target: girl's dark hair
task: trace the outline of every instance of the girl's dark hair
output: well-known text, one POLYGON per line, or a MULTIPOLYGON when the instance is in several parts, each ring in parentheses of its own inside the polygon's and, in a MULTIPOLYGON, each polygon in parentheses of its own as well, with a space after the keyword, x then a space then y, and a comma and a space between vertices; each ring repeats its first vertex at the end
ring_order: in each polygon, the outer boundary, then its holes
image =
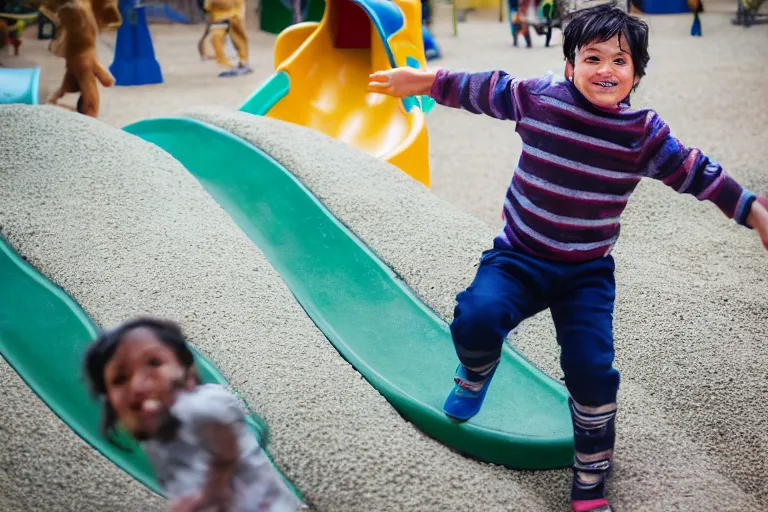
POLYGON ((628 43, 636 77, 643 77, 650 58, 648 50, 648 25, 643 21, 627 13, 617 6, 615 1, 578 11, 570 18, 564 30, 563 47, 564 57, 574 66, 577 49, 595 41, 601 42, 609 40, 618 34, 622 35, 628 43))
POLYGON ((161 342, 173 351, 184 368, 189 369, 194 365, 194 356, 186 341, 180 327, 174 322, 148 317, 140 317, 121 324, 116 328, 101 332, 96 339, 87 350, 84 361, 84 373, 93 395, 102 401, 104 410, 101 431, 105 438, 119 449, 128 450, 114 441, 114 433, 117 417, 106 396, 107 392, 104 371, 105 367, 113 356, 124 336, 130 331, 137 328, 146 328, 151 330, 161 342))

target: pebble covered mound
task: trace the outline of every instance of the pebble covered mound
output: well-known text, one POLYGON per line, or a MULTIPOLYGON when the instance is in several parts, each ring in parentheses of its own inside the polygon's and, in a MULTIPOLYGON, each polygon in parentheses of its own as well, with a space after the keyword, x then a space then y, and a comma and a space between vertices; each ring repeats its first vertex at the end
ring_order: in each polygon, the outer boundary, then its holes
MULTIPOLYGON (((469 508, 482 501, 499 510, 514 500, 530 510, 550 510, 545 496, 536 492, 535 485, 515 481, 506 470, 467 459, 427 437, 406 421, 341 357, 305 313, 263 255, 186 170, 161 149, 96 120, 53 107, 8 106, 0 108, 0 137, 5 143, 0 176, 0 227, 8 242, 37 269, 70 294, 99 326, 110 326, 138 314, 152 314, 180 321, 192 343, 207 355, 271 428, 270 451, 278 465, 319 510, 408 510, 431 504, 438 508, 469 508), (23 125, 10 121, 24 118, 23 125)), ((3 446, 19 447, 3 451, 3 486, 17 489, 22 510, 103 510, 107 501, 114 510, 152 510, 161 505, 140 486, 73 435, 8 369, 9 379, 17 379, 0 417, 3 446), (55 423, 56 430, 42 428, 43 422, 55 423), (45 472, 38 469, 44 459, 49 461, 45 472), (49 474, 59 475, 53 486, 49 474), (90 491, 97 484, 104 493, 90 491)), ((362 161, 375 168, 384 165, 362 154, 362 161)), ((357 155, 353 150, 334 144, 341 153, 357 155)), ((567 488, 564 480, 554 497, 561 497, 567 488)))
MULTIPOLYGON (((0 107, 3 162, 0 166, 0 231, 27 260, 71 295, 99 325, 109 326, 136 314, 149 313, 180 320, 193 343, 207 355, 273 429, 270 448, 278 465, 320 510, 445 508, 548 511, 568 510, 569 471, 517 472, 467 459, 427 437, 405 421, 340 356, 308 318, 265 258, 181 165, 152 145, 97 121, 51 107, 0 107), (25 123, 12 126, 10 120, 24 117, 25 123)), ((763 295, 754 294, 752 302, 733 300, 726 311, 712 309, 708 302, 734 273, 753 272, 766 260, 751 232, 735 229, 717 212, 685 200, 680 208, 699 209, 699 217, 679 215, 692 226, 692 237, 715 236, 721 244, 740 247, 709 283, 703 278, 684 288, 677 273, 665 280, 665 266, 645 261, 636 281, 622 274, 616 318, 619 369, 630 367, 621 389, 616 466, 611 494, 617 508, 636 510, 718 510, 761 509, 763 486, 750 484, 766 474, 762 461, 765 432, 754 418, 767 417, 759 399, 762 374, 748 369, 766 367, 765 324, 757 315, 767 307, 763 295), (693 421, 676 404, 706 403, 707 413, 693 421), (682 322, 668 311, 695 312, 697 307, 706 309, 682 322), (729 330, 740 343, 726 342, 716 336, 729 330), (738 460, 749 461, 749 468, 739 468, 738 460), (711 449, 718 434, 720 450, 711 449)), ((305 128, 220 108, 188 110, 185 115, 218 125, 258 145, 292 172, 444 318, 450 320, 454 295, 471 281, 480 252, 488 247, 496 229, 444 202, 395 168, 305 128)), ((19 448, 3 452, 2 488, 14 488, 31 509, 65 504, 68 510, 99 510, 111 499, 115 510, 157 509, 162 503, 78 439, 3 365, 2 377, 11 405, 0 412, 3 444, 19 448), (50 474, 58 475, 57 486, 50 486, 50 474), (45 459, 48 473, 38 468, 45 459)), ((557 348, 547 313, 527 322, 513 341, 522 351, 552 376, 558 377, 557 348)), ((645 187, 635 200, 657 205, 662 188, 645 187)), ((630 237, 617 258, 643 254, 630 237)), ((717 259, 702 253, 694 270, 717 259)))

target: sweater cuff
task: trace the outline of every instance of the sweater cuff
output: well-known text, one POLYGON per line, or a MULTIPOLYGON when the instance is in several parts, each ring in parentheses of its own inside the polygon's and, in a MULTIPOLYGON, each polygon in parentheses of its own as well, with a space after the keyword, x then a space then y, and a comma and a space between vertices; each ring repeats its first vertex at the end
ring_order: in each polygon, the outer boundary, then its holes
POLYGON ((753 203, 757 198, 756 194, 753 193, 746 189, 744 189, 741 197, 738 202, 734 216, 734 220, 739 224, 748 228, 748 229, 752 229, 752 227, 747 225, 747 220, 753 203))
POLYGON ((443 96, 442 91, 442 84, 445 78, 449 73, 449 69, 441 68, 437 70, 429 95, 430 97, 439 103, 443 96))

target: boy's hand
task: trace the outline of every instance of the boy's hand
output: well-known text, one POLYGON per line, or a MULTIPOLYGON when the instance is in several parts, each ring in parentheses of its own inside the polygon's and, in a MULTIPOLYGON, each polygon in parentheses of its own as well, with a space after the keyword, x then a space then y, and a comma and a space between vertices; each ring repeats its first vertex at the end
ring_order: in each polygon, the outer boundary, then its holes
POLYGON ((768 198, 760 196, 752 203, 750 212, 747 218, 747 224, 758 232, 764 246, 768 251, 768 198))
POLYGON ((375 72, 369 75, 368 91, 385 94, 396 97, 402 97, 422 95, 429 95, 436 75, 436 71, 428 71, 407 67, 400 67, 398 68, 375 72))

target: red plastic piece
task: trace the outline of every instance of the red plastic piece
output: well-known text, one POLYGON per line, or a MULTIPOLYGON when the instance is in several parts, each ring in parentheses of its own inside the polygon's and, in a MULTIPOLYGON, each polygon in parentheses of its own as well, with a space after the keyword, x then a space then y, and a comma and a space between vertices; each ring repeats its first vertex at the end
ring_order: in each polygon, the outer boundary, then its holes
POLYGON ((371 22, 365 11, 357 4, 349 0, 341 0, 337 5, 335 25, 335 47, 341 49, 366 49, 370 48, 371 36, 371 22))

